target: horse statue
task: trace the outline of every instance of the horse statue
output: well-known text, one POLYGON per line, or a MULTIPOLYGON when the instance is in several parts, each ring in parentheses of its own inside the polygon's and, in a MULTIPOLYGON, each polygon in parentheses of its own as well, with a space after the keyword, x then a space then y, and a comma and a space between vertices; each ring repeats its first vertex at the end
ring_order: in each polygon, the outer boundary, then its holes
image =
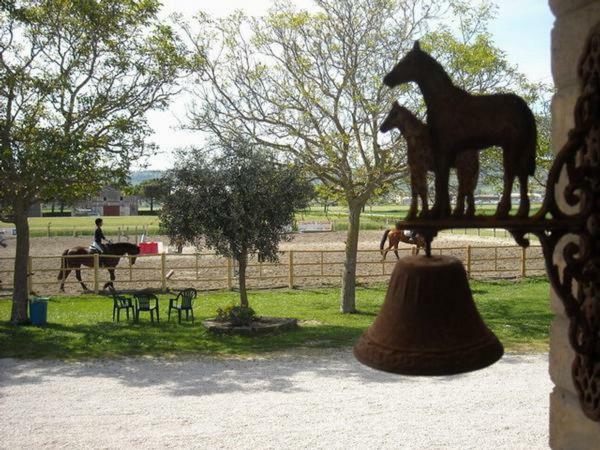
POLYGON ((447 217, 450 213, 448 186, 450 164, 454 156, 459 152, 466 149, 482 149, 494 146, 501 147, 503 151, 504 183, 502 196, 495 214, 496 218, 507 218, 511 208, 511 193, 514 180, 518 177, 520 188, 520 202, 517 217, 528 217, 530 205, 528 194, 528 176, 533 175, 535 171, 536 142, 537 138, 535 120, 533 114, 523 99, 513 94, 472 95, 454 85, 440 64, 427 53, 421 50, 417 40, 411 50, 407 53, 383 79, 384 84, 391 87, 410 82, 417 82, 427 106, 427 121, 430 131, 434 159, 435 185, 435 202, 431 213, 432 217, 447 217))
POLYGON ((421 248, 425 248, 426 242, 424 237, 419 234, 415 234, 414 237, 408 236, 396 226, 394 229, 386 229, 382 237, 380 244, 380 251, 382 256, 382 260, 385 260, 388 252, 394 247, 394 253, 397 259, 399 259, 398 246, 400 242, 416 246, 416 254, 418 254, 421 248), (389 241, 388 247, 384 249, 386 241, 389 241))
MULTIPOLYGON (((89 290, 82 280, 80 266, 94 267, 94 255, 89 248, 78 246, 66 250, 62 253, 61 264, 61 269, 58 275, 58 280, 61 281, 60 290, 64 292, 64 286, 66 279, 72 270, 75 270, 76 277, 85 291, 89 290), (67 256, 78 256, 71 258, 67 258, 67 256)), ((131 264, 134 264, 136 260, 135 256, 139 254, 140 250, 138 246, 134 244, 123 242, 118 243, 110 243, 106 244, 106 253, 99 256, 99 266, 107 269, 110 275, 110 282, 105 283, 104 289, 112 285, 115 280, 115 276, 114 271, 119 262, 121 257, 125 255, 134 256, 131 260, 131 264)))
MULTIPOLYGON (((395 101, 390 111, 379 128, 381 132, 387 132, 395 127, 399 130, 407 142, 407 158, 409 167, 412 199, 406 219, 412 219, 416 217, 419 196, 421 200, 422 207, 420 217, 427 216, 428 206, 427 171, 433 171, 433 158, 430 134, 427 125, 422 122, 409 110, 395 101)), ((459 217, 465 215, 465 200, 467 204, 466 216, 471 217, 475 214, 474 193, 478 180, 479 170, 479 159, 477 150, 465 150, 456 154, 451 166, 456 168, 456 173, 458 181, 458 193, 456 206, 453 212, 454 216, 459 217)))

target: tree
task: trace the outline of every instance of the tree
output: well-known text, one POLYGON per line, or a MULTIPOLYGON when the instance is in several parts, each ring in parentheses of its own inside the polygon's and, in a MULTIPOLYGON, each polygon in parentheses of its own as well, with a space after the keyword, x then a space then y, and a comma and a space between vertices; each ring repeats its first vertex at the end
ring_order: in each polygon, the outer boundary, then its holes
POLYGON ((510 81, 518 78, 503 59, 490 60, 485 53, 467 52, 471 47, 445 45, 441 38, 451 36, 454 42, 482 42, 500 57, 504 55, 493 46, 485 28, 495 12, 488 0, 474 5, 460 0, 314 0, 315 12, 299 10, 288 2, 277 3, 265 17, 250 19, 239 13, 220 20, 200 14, 196 28, 184 24, 183 29, 197 56, 207 62, 200 70, 194 91, 197 101, 191 108, 189 128, 206 131, 218 137, 236 136, 240 139, 271 147, 304 166, 319 178, 325 191, 343 198, 349 209, 349 221, 341 295, 341 311, 355 312, 355 288, 356 260, 361 211, 375 193, 384 194, 397 181, 406 176, 405 148, 402 141, 394 144, 394 136, 378 135, 378 127, 393 101, 399 97, 402 104, 413 110, 424 112, 424 104, 414 86, 406 86, 392 91, 383 86, 381 79, 420 37, 427 36, 443 62, 450 61, 458 50, 469 56, 469 70, 454 73, 469 88, 481 73, 495 81, 511 74, 510 81), (459 23, 461 28, 451 33, 445 23, 459 23))
POLYGON ((308 206, 313 194, 312 184, 308 182, 297 167, 281 164, 259 149, 238 145, 224 148, 222 155, 207 163, 201 151, 193 151, 188 155, 182 155, 170 176, 171 192, 164 201, 161 214, 161 224, 173 242, 177 240, 190 243, 199 247, 204 244, 220 255, 233 258, 238 262, 240 301, 242 307, 248 307, 245 276, 249 255, 257 253, 267 261, 277 261, 279 241, 292 239, 286 228, 293 222, 295 212, 308 206))
MULTIPOLYGON (((190 111, 190 128, 207 132, 225 141, 235 135, 238 140, 254 143, 280 151, 286 157, 302 165, 317 177, 328 192, 343 198, 350 210, 341 296, 341 311, 355 312, 355 283, 358 236, 362 209, 375 191, 386 187, 404 175, 405 160, 401 146, 392 146, 387 138, 378 136, 378 125, 394 100, 392 92, 380 82, 383 76, 418 37, 428 30, 428 20, 447 10, 447 2, 440 0, 315 0, 315 13, 296 9, 289 3, 278 2, 265 17, 250 19, 238 13, 223 19, 212 19, 205 15, 198 16, 196 28, 184 24, 183 29, 197 56, 206 63, 199 72, 194 92, 196 100, 190 111)), ((414 104, 415 100, 407 94, 405 101, 414 104)))
POLYGON ((138 185, 136 191, 144 198, 150 201, 150 211, 153 212, 154 210, 154 201, 156 200, 160 201, 164 199, 167 194, 168 196, 169 188, 168 183, 166 183, 164 179, 158 178, 147 180, 138 185))
POLYGON ((157 21, 159 3, 154 0, 86 0, 71 2, 59 0, 14 0, 2 3, 0 11, 0 183, 0 219, 15 223, 17 231, 12 322, 19 323, 27 320, 27 264, 29 253, 29 234, 27 210, 33 203, 60 198, 66 202, 95 193, 103 185, 125 177, 131 162, 152 151, 154 147, 145 141, 150 133, 144 116, 148 110, 166 107, 171 96, 177 91, 176 83, 186 62, 184 51, 172 30, 157 21))

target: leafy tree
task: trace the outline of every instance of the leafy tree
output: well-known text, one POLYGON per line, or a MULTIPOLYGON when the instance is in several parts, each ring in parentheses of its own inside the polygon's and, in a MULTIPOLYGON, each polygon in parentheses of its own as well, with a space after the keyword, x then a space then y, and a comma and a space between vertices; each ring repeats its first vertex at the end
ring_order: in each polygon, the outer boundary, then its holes
POLYGON ((416 39, 424 36, 437 57, 447 63, 462 55, 458 69, 452 73, 467 88, 488 89, 501 80, 517 83, 523 80, 506 62, 503 53, 493 46, 485 27, 495 10, 488 0, 474 5, 459 0, 315 0, 316 12, 310 12, 298 9, 288 2, 277 3, 264 18, 246 18, 240 12, 220 20, 200 14, 196 27, 184 25, 183 29, 198 57, 207 62, 198 73, 194 91, 197 102, 192 105, 190 128, 205 131, 226 141, 232 137, 270 147, 303 165, 321 181, 323 193, 343 198, 349 209, 349 221, 341 297, 341 311, 355 312, 355 283, 357 250, 361 211, 374 194, 384 195, 396 181, 406 177, 405 146, 394 142, 394 136, 378 135, 378 127, 396 97, 411 110, 424 112, 424 105, 415 86, 404 86, 393 91, 383 86, 381 79, 408 50, 416 39), (461 24, 458 30, 450 31, 443 23, 461 24))
POLYGON ((145 117, 147 110, 165 107, 176 90, 176 83, 186 62, 184 50, 171 29, 157 22, 159 3, 154 0, 91 0, 73 1, 51 0, 14 0, 2 3, 0 10, 0 172, 0 219, 15 223, 17 231, 12 321, 16 323, 27 321, 27 262, 29 254, 29 234, 27 210, 33 203, 60 198, 66 202, 95 193, 103 185, 125 176, 131 162, 154 150, 146 141, 150 133, 145 117))
POLYGON ((222 155, 208 162, 200 151, 193 151, 188 155, 182 155, 170 176, 171 192, 164 201, 161 216, 161 225, 173 241, 184 241, 200 247, 203 243, 220 255, 233 258, 238 262, 241 307, 248 307, 245 276, 249 255, 257 253, 266 260, 275 262, 278 258, 278 245, 280 241, 292 239, 285 228, 293 222, 295 212, 308 206, 313 194, 312 184, 305 179, 297 167, 282 165, 260 150, 249 147, 236 146, 224 148, 222 155))
POLYGON ((355 282, 358 238, 361 210, 375 191, 389 185, 404 174, 405 159, 396 146, 378 136, 379 124, 394 99, 392 92, 381 83, 382 77, 418 37, 427 31, 428 20, 447 10, 447 1, 437 0, 314 0, 319 11, 309 12, 297 9, 289 2, 278 2, 264 18, 247 18, 240 13, 219 20, 200 14, 195 27, 184 25, 183 29, 196 53, 207 64, 197 73, 198 79, 194 90, 197 101, 191 108, 189 128, 208 132, 224 141, 233 138, 272 148, 305 167, 321 181, 323 188, 334 197, 342 197, 350 209, 341 299, 341 311, 355 312, 355 282))
POLYGON ((154 202, 163 200, 169 192, 169 188, 168 184, 163 178, 157 178, 144 181, 137 186, 136 193, 137 193, 150 202, 150 211, 153 212, 154 210, 154 202))

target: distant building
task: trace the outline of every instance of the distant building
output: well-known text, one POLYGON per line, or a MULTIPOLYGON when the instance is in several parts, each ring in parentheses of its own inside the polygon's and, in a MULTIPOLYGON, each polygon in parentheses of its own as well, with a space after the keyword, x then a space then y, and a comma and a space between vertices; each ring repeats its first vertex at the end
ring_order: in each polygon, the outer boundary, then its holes
POLYGON ((125 216, 138 215, 138 196, 124 196, 120 190, 111 186, 106 186, 101 190, 97 196, 85 201, 78 202, 74 206, 72 214, 77 215, 108 216, 125 216))

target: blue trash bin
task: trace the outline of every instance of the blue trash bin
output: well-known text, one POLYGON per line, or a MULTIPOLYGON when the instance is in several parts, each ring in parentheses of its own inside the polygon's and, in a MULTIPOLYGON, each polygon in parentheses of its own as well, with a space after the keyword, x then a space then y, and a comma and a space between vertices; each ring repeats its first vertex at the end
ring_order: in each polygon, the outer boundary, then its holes
POLYGON ((29 300, 30 318, 32 325, 36 325, 38 326, 47 324, 47 307, 49 298, 39 297, 29 300))

